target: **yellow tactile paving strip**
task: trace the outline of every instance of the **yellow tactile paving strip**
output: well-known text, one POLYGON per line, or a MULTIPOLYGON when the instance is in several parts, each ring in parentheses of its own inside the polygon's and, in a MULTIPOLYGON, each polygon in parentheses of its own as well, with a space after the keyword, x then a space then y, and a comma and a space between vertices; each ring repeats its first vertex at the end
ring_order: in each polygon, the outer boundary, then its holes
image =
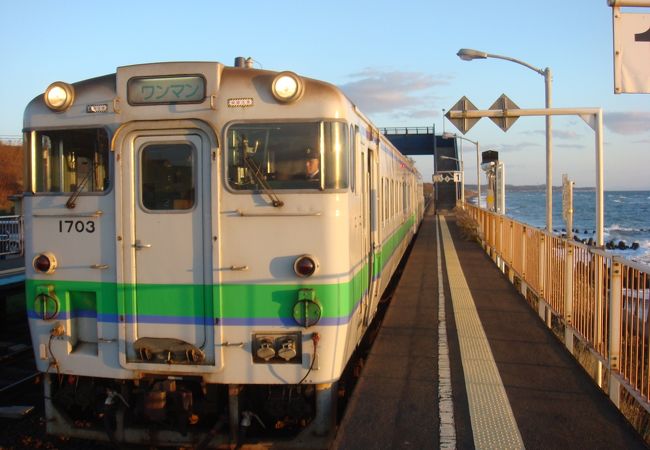
POLYGON ((479 449, 523 449, 524 445, 486 336, 479 318, 472 295, 464 275, 444 216, 439 216, 441 233, 454 315, 457 329, 472 427, 475 447, 479 449))

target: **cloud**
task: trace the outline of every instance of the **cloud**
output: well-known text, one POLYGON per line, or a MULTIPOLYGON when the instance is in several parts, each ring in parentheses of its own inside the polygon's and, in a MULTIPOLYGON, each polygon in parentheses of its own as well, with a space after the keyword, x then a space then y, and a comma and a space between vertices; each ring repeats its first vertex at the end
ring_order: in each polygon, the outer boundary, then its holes
MULTIPOLYGON (((552 133, 553 138, 566 139, 576 139, 582 136, 573 130, 565 130, 553 128, 552 133)), ((532 130, 520 132, 520 134, 525 135, 534 135, 545 136, 546 132, 545 130, 532 130)))
POLYGON ((514 152, 524 150, 531 148, 536 148, 543 147, 544 143, 534 142, 528 142, 524 141, 519 143, 513 144, 502 144, 497 146, 499 151, 508 152, 514 152))
POLYGON ((650 112, 606 112, 604 115, 604 125, 611 131, 620 134, 632 135, 633 134, 642 134, 650 130, 650 112))
POLYGON ((352 101, 366 114, 386 114, 395 117, 415 118, 436 116, 440 113, 434 109, 434 102, 438 97, 433 93, 436 87, 449 84, 451 77, 447 76, 438 76, 417 72, 389 71, 366 67, 363 71, 349 75, 354 80, 339 86, 352 101))
POLYGON ((554 148, 558 148, 558 149, 562 148, 567 149, 585 149, 585 145, 576 143, 577 144, 555 144, 554 142, 553 146, 554 148))

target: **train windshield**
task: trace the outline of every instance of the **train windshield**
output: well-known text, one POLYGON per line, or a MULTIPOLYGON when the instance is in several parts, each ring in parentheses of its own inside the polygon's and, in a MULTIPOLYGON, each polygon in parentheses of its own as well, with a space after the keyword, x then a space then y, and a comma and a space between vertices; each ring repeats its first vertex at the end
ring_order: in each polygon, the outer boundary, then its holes
POLYGON ((346 189, 349 184, 349 142, 346 123, 340 122, 293 123, 252 123, 231 125, 227 133, 227 176, 230 187, 237 190, 294 189, 346 189))
POLYGON ((30 159, 29 171, 31 176, 31 191, 37 193, 103 192, 109 188, 108 161, 109 143, 106 131, 102 129, 81 129, 73 130, 39 131, 28 134, 26 141, 30 159))

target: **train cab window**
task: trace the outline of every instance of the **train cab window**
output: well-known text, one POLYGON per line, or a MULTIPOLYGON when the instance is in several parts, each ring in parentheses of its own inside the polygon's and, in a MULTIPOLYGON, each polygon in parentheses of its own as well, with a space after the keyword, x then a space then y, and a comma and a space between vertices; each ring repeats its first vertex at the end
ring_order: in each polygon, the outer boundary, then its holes
POLYGON ((31 191, 35 193, 67 193, 71 192, 90 193, 100 193, 109 189, 110 183, 108 165, 109 142, 107 132, 102 129, 81 129, 77 130, 35 131, 27 134, 25 141, 26 149, 29 159, 28 170, 31 180, 31 191))
POLYGON ((227 178, 229 186, 236 190, 251 190, 256 191, 284 189, 346 189, 349 184, 349 141, 347 124, 340 122, 312 122, 310 123, 252 123, 232 125, 227 132, 227 178))
POLYGON ((173 144, 164 144, 148 145, 142 149, 140 157, 141 203, 145 209, 153 211, 188 210, 193 208, 195 200, 194 163, 194 151, 191 145, 183 143, 175 143, 173 144))

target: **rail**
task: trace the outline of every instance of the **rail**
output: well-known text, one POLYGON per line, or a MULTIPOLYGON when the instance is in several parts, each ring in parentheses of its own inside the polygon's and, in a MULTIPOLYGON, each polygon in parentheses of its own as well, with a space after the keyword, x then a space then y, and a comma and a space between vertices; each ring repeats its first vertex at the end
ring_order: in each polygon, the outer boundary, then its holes
POLYGON ((620 408, 621 386, 646 409, 650 412, 650 267, 627 260, 575 241, 559 237, 516 220, 481 209, 473 205, 465 204, 465 210, 476 221, 480 238, 486 251, 514 284, 520 286, 521 293, 535 304, 542 319, 551 327, 554 316, 564 328, 565 345, 574 354, 574 336, 599 360, 593 375, 602 389, 605 375, 609 397, 620 408))
POLYGON ((11 216, 0 216, 0 256, 16 254, 21 255, 23 251, 23 220, 22 216, 16 215, 11 216))

